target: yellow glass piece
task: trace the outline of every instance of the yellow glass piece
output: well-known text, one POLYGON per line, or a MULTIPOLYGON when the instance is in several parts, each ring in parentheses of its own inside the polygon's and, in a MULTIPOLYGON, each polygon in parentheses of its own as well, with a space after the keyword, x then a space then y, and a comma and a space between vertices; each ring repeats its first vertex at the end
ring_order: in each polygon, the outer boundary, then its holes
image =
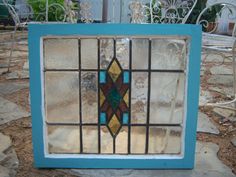
POLYGON ((121 73, 122 72, 121 69, 116 60, 114 60, 111 65, 108 71, 109 74, 114 82, 116 82, 116 81, 121 73))
POLYGON ((116 115, 114 114, 111 119, 108 125, 108 126, 110 129, 113 135, 115 135, 119 129, 121 125, 116 115))
POLYGON ((129 91, 128 89, 126 93, 123 98, 123 99, 125 102, 128 108, 129 106, 129 91))
POLYGON ((105 100, 105 97, 101 89, 100 92, 100 106, 102 106, 105 100))

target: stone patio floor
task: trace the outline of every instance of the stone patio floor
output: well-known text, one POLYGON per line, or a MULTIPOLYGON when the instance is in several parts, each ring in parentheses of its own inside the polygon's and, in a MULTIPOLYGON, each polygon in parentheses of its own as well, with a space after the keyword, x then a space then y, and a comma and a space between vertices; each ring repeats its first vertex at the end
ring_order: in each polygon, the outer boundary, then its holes
POLYGON ((11 177, 15 176, 22 177, 28 177, 63 176, 68 177, 72 176, 101 177, 118 177, 123 176, 136 177, 147 177, 155 176, 162 177, 166 176, 171 177, 231 177, 236 176, 236 120, 235 113, 229 110, 216 108, 202 106, 208 102, 212 102, 224 100, 230 100, 233 96, 233 89, 232 85, 233 81, 232 70, 231 56, 227 56, 224 60, 220 55, 206 53, 202 55, 203 62, 201 69, 201 86, 199 106, 198 127, 196 158, 196 164, 194 170, 83 170, 73 169, 69 170, 55 169, 46 170, 44 169, 35 169, 33 166, 33 161, 31 135, 31 122, 29 100, 29 86, 28 63, 27 59, 28 55, 27 40, 27 33, 18 33, 17 37, 18 41, 15 47, 16 49, 13 54, 10 73, 6 73, 7 59, 9 52, 10 45, 9 41, 10 35, 0 35, 0 41, 4 39, 5 44, 0 44, 0 177, 11 177))

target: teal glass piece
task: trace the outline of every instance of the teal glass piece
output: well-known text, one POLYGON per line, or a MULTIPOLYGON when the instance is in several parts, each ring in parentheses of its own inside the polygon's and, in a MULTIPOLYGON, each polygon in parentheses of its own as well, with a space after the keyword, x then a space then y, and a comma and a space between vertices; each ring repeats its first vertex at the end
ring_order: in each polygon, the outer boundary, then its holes
POLYGON ((106 124, 106 113, 100 113, 100 124, 106 124))
POLYGON ((107 97, 107 98, 113 109, 113 110, 117 110, 115 109, 119 106, 120 102, 120 101, 122 98, 117 89, 116 88, 112 88, 109 93, 107 97))
POLYGON ((123 74, 123 82, 125 83, 129 83, 129 72, 125 71, 123 74))
POLYGON ((106 72, 104 71, 100 71, 100 83, 106 83, 106 72))
POLYGON ((129 114, 127 113, 123 113, 123 124, 128 124, 129 118, 129 114))

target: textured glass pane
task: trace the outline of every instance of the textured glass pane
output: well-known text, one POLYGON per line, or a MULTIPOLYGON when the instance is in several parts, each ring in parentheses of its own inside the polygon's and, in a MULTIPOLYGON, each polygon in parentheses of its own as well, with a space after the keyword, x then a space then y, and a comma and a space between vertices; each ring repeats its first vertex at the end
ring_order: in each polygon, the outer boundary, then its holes
POLYGON ((100 65, 101 69, 107 69, 107 68, 109 65, 111 61, 114 56, 114 40, 112 39, 101 39, 100 42, 100 65))
POLYGON ((147 69, 148 67, 148 52, 149 40, 147 39, 133 39, 132 42, 132 68, 135 69, 147 69))
POLYGON ((49 153, 79 153, 80 151, 80 131, 79 126, 48 126, 48 149, 49 153))
POLYGON ((111 134, 107 128, 108 127, 103 126, 102 125, 100 129, 101 133, 101 153, 113 153, 113 136, 112 138, 111 134))
POLYGON ((180 154, 181 152, 181 138, 182 132, 181 127, 150 127, 149 130, 149 153, 168 154, 180 154))
POLYGON ((79 73, 77 72, 46 72, 45 75, 45 98, 46 116, 46 120, 49 122, 59 123, 72 122, 79 122, 79 73))
POLYGON ((144 154, 145 152, 146 136, 146 128, 144 127, 131 127, 131 153, 139 153, 144 154))
POLYGON ((123 69, 129 69, 129 39, 127 38, 123 38, 121 39, 117 39, 116 42, 116 56, 120 64, 123 69))
POLYGON ((146 123, 147 111, 147 102, 148 84, 148 73, 146 72, 133 72, 132 75, 132 82, 131 101, 131 123, 146 123))
POLYGON ((82 131, 83 129, 82 135, 83 133, 83 152, 86 153, 98 153, 98 131, 97 126, 83 126, 82 131))
POLYGON ((96 39, 81 39, 81 68, 84 69, 97 69, 98 55, 98 43, 96 39))
POLYGON ((150 106, 150 123, 182 123, 184 114, 184 97, 185 85, 184 83, 185 79, 185 75, 182 73, 151 73, 151 85, 150 106))
POLYGON ((98 92, 97 85, 97 72, 82 72, 81 75, 81 94, 82 100, 81 98, 82 104, 82 122, 85 123, 97 123, 98 121, 98 111, 97 113, 98 105, 98 101, 97 94, 98 96, 97 90, 98 92))
POLYGON ((181 39, 154 39, 156 40, 152 40, 152 44, 151 67, 153 69, 183 69, 185 68, 185 64, 187 53, 187 44, 185 40, 181 39))
POLYGON ((78 66, 78 41, 77 39, 45 39, 44 42, 44 56, 45 68, 50 69, 76 69, 80 68, 78 66))
POLYGON ((127 154, 128 152, 128 128, 125 126, 123 126, 120 131, 116 138, 116 153, 119 154, 127 154))

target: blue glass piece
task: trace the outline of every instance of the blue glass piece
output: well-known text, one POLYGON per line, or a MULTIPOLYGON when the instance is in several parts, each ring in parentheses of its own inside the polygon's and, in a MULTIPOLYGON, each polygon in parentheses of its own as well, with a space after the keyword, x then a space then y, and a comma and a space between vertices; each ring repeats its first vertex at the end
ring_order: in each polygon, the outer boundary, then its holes
POLYGON ((129 72, 127 71, 126 70, 123 74, 123 82, 127 84, 128 82, 129 84, 129 72))
POLYGON ((104 71, 100 71, 100 83, 106 83, 106 72, 104 71))
POLYGON ((129 118, 129 114, 127 113, 123 113, 123 124, 128 124, 129 118))
POLYGON ((106 124, 106 113, 100 113, 100 123, 102 124, 106 124))

